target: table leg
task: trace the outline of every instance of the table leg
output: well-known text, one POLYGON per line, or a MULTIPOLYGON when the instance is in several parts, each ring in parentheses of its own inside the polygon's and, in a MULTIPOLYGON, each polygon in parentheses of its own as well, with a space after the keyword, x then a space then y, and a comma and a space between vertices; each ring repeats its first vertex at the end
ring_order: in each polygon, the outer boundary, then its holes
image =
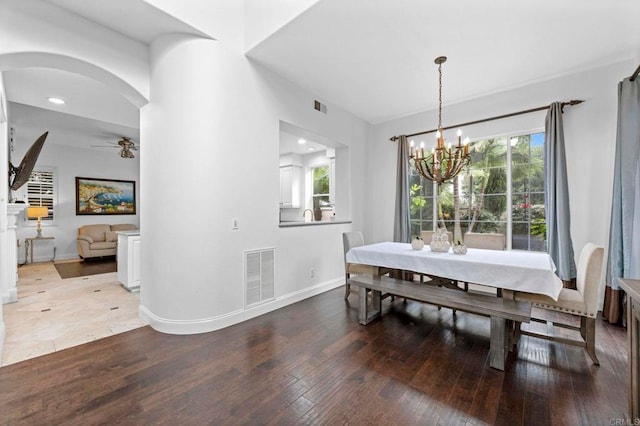
POLYGON ((28 257, 29 251, 30 241, 25 239, 25 253, 24 264, 28 263, 28 257))
POLYGON ((34 247, 34 243, 32 240, 30 246, 30 263, 33 263, 34 247))
POLYGON ((505 370, 506 356, 508 352, 509 334, 509 328, 507 323, 510 322, 503 318, 491 316, 491 320, 490 355, 490 367, 503 371, 505 370))
POLYGON ((358 320, 361 325, 366 325, 376 318, 380 316, 381 312, 381 291, 371 290, 371 307, 369 307, 368 289, 360 285, 359 290, 359 305, 358 320))

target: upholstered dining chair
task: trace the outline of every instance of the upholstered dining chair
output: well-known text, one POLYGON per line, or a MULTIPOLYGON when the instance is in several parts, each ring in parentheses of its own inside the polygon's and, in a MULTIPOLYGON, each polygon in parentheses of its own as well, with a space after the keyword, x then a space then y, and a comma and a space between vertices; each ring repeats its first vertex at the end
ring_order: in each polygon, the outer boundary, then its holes
POLYGON ((469 248, 475 248, 495 250, 505 250, 506 244, 505 235, 500 233, 479 233, 467 232, 464 236, 464 244, 469 248))
MULTIPOLYGON (((464 244, 469 248, 475 248, 493 250, 505 250, 506 246, 506 242, 505 235, 500 233, 479 233, 467 232, 464 236, 464 244)), ((502 298, 502 289, 497 289, 497 296, 502 298)), ((468 291, 468 283, 464 283, 464 287, 465 291, 468 291)))
POLYGON ((345 300, 349 296, 351 291, 349 281, 350 275, 355 274, 382 275, 389 273, 390 269, 369 265, 348 263, 346 260, 346 254, 351 248, 363 246, 364 244, 364 239, 361 232, 345 232, 343 235, 343 246, 345 269, 345 300))
POLYGON ((585 347, 594 364, 599 365, 595 350, 597 303, 598 292, 601 279, 603 260, 603 248, 589 241, 583 248, 580 254, 577 270, 576 289, 563 288, 556 302, 548 296, 518 292, 515 295, 516 300, 528 301, 537 307, 560 312, 567 314, 580 316, 580 327, 563 323, 556 323, 538 318, 532 318, 533 321, 554 324, 559 327, 580 332, 581 340, 552 336, 531 331, 522 331, 521 334, 578 346, 585 347))

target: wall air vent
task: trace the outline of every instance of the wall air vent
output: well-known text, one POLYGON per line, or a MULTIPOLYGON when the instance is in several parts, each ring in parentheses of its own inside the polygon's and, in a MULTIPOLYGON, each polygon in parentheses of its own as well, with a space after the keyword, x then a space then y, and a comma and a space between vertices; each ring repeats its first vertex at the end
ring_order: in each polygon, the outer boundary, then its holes
POLYGON ((323 104, 317 100, 314 100, 314 109, 321 112, 325 114, 327 113, 327 109, 326 105, 323 104))
POLYGON ((275 276, 274 272, 275 258, 275 249, 270 248, 268 249, 252 250, 244 252, 245 308, 274 298, 274 286, 275 276))

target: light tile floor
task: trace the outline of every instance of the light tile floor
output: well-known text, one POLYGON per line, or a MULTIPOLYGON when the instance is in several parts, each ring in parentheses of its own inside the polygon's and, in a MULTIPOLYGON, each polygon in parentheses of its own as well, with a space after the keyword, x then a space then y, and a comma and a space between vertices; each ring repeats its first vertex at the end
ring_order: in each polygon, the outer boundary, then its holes
POLYGON ((139 294, 127 292, 117 281, 116 272, 61 280, 52 262, 25 265, 19 268, 18 301, 14 303, 3 305, 3 311, 6 333, 1 365, 7 365, 134 329, 146 325, 138 316, 139 294))

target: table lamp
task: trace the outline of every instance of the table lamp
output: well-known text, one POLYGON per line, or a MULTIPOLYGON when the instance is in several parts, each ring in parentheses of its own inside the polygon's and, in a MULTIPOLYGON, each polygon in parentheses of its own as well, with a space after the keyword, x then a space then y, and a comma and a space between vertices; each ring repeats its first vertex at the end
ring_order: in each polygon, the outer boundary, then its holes
POLYGON ((48 208, 45 206, 31 206, 27 208, 27 218, 37 218, 37 233, 36 238, 42 238, 41 221, 41 217, 48 217, 48 208))

